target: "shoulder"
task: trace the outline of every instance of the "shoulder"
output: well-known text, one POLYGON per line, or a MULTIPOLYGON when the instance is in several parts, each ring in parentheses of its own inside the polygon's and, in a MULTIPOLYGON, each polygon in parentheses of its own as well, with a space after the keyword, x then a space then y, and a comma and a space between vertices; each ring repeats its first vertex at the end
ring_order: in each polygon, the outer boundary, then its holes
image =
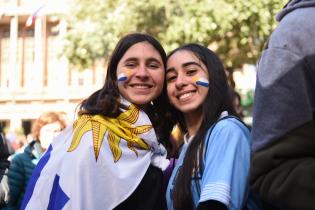
MULTIPOLYGON (((223 132, 228 133, 233 132, 231 133, 240 132, 244 133, 249 134, 249 129, 239 120, 233 117, 229 117, 218 121, 214 126, 213 128, 213 132, 223 132)), ((211 129, 210 127, 209 131, 211 129)))
POLYGON ((18 153, 13 155, 12 158, 11 163, 18 163, 23 161, 23 159, 25 159, 27 155, 26 154, 24 151, 20 153, 18 153))
MULTIPOLYGON (((314 6, 312 7, 301 7, 294 10, 288 13, 280 19, 279 27, 280 27, 284 26, 289 27, 292 29, 295 27, 302 27, 302 28, 310 26, 315 24, 313 20, 314 17, 315 19, 315 8, 314 6)), ((293 31, 292 31, 293 33, 295 32, 293 31)))
POLYGON ((315 41, 315 35, 314 37, 315 29, 315 7, 310 8, 300 8, 295 10, 284 16, 279 23, 279 24, 272 34, 268 46, 270 48, 278 48, 290 51, 295 54, 301 56, 308 53, 309 50, 313 49, 315 41))
POLYGON ((14 155, 12 158, 12 164, 23 164, 27 162, 31 162, 32 158, 30 154, 24 150, 23 152, 15 154, 14 155))
POLYGON ((251 141, 250 140, 250 132, 248 128, 241 122, 238 119, 231 117, 220 120, 216 123, 213 127, 209 129, 206 137, 206 141, 211 141, 213 145, 214 144, 222 144, 226 146, 228 142, 229 146, 236 145, 242 143, 249 145, 251 141), (234 142, 234 144, 230 143, 234 142))
POLYGON ((315 30, 309 27, 315 26, 315 22, 313 21, 315 17, 315 7, 309 7, 307 8, 299 8, 287 14, 280 20, 279 25, 278 25, 276 30, 278 30, 284 32, 284 31, 289 32, 285 35, 289 36, 292 34, 298 34, 302 36, 300 29, 309 29, 313 32, 315 30), (300 30, 295 30, 298 29, 300 30))

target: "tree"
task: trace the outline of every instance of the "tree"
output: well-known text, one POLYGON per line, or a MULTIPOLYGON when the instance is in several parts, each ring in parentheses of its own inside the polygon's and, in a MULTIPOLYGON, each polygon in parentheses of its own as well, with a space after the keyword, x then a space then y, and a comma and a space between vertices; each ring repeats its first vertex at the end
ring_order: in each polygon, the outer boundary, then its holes
POLYGON ((92 5, 90 0, 75 0, 75 5, 68 20, 70 26, 64 49, 64 53, 72 64, 82 68, 90 67, 96 60, 107 58, 110 54, 118 40, 122 35, 133 31, 146 32, 158 38, 164 46, 167 51, 185 43, 192 42, 200 43, 217 52, 228 69, 240 68, 245 63, 256 63, 260 53, 266 40, 276 25, 274 16, 284 4, 286 0, 241 0, 237 1, 231 0, 183 0, 179 1, 171 0, 153 0, 143 1, 121 0, 94 0, 92 5))

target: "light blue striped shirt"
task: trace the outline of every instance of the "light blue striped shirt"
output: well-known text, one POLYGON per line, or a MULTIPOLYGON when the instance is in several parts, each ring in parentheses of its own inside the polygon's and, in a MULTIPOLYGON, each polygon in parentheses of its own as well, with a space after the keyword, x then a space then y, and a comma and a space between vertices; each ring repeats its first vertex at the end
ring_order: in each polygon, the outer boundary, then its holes
MULTIPOLYGON (((209 138, 210 127, 206 139, 206 143, 207 147, 205 151, 204 170, 202 178, 196 178, 200 186, 200 192, 198 192, 194 177, 192 181, 192 187, 193 201, 196 208, 200 202, 211 200, 216 200, 222 202, 231 210, 242 209, 247 199, 249 188, 250 150, 251 143, 249 130, 241 122, 234 118, 227 118, 218 122, 214 127, 209 138)), ((173 210, 173 206, 172 193, 175 182, 175 178, 179 168, 182 164, 189 143, 185 143, 184 145, 176 166, 172 174, 167 188, 166 197, 168 210, 173 210)))

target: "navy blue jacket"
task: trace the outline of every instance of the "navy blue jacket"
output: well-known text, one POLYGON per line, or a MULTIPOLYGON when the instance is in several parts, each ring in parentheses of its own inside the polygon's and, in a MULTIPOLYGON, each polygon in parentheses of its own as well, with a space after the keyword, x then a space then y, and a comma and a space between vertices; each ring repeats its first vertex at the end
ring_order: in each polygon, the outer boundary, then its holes
POLYGON ((23 153, 16 154, 13 158, 8 172, 8 179, 10 194, 10 198, 9 203, 8 205, 9 209, 20 209, 21 203, 23 201, 23 197, 29 180, 32 174, 33 169, 34 169, 39 159, 35 156, 34 147, 36 141, 33 141, 25 148, 23 153))

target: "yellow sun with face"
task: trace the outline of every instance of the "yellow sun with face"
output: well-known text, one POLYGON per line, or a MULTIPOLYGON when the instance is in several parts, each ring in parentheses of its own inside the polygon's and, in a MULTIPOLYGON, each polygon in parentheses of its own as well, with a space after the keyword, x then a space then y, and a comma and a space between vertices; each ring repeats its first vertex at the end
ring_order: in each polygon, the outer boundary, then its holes
POLYGON ((99 115, 82 115, 74 122, 73 127, 74 132, 71 144, 67 152, 73 152, 78 146, 84 134, 89 131, 92 131, 93 145, 95 157, 96 161, 97 161, 99 154, 106 132, 108 133, 107 139, 115 162, 119 160, 122 154, 122 150, 119 146, 121 139, 127 141, 128 148, 134 152, 138 155, 136 148, 140 149, 149 150, 150 146, 142 139, 139 136, 139 135, 147 132, 152 129, 152 125, 146 125, 134 126, 133 124, 137 122, 139 115, 139 109, 135 106, 131 104, 126 111, 121 113, 117 118, 111 118, 99 115))

